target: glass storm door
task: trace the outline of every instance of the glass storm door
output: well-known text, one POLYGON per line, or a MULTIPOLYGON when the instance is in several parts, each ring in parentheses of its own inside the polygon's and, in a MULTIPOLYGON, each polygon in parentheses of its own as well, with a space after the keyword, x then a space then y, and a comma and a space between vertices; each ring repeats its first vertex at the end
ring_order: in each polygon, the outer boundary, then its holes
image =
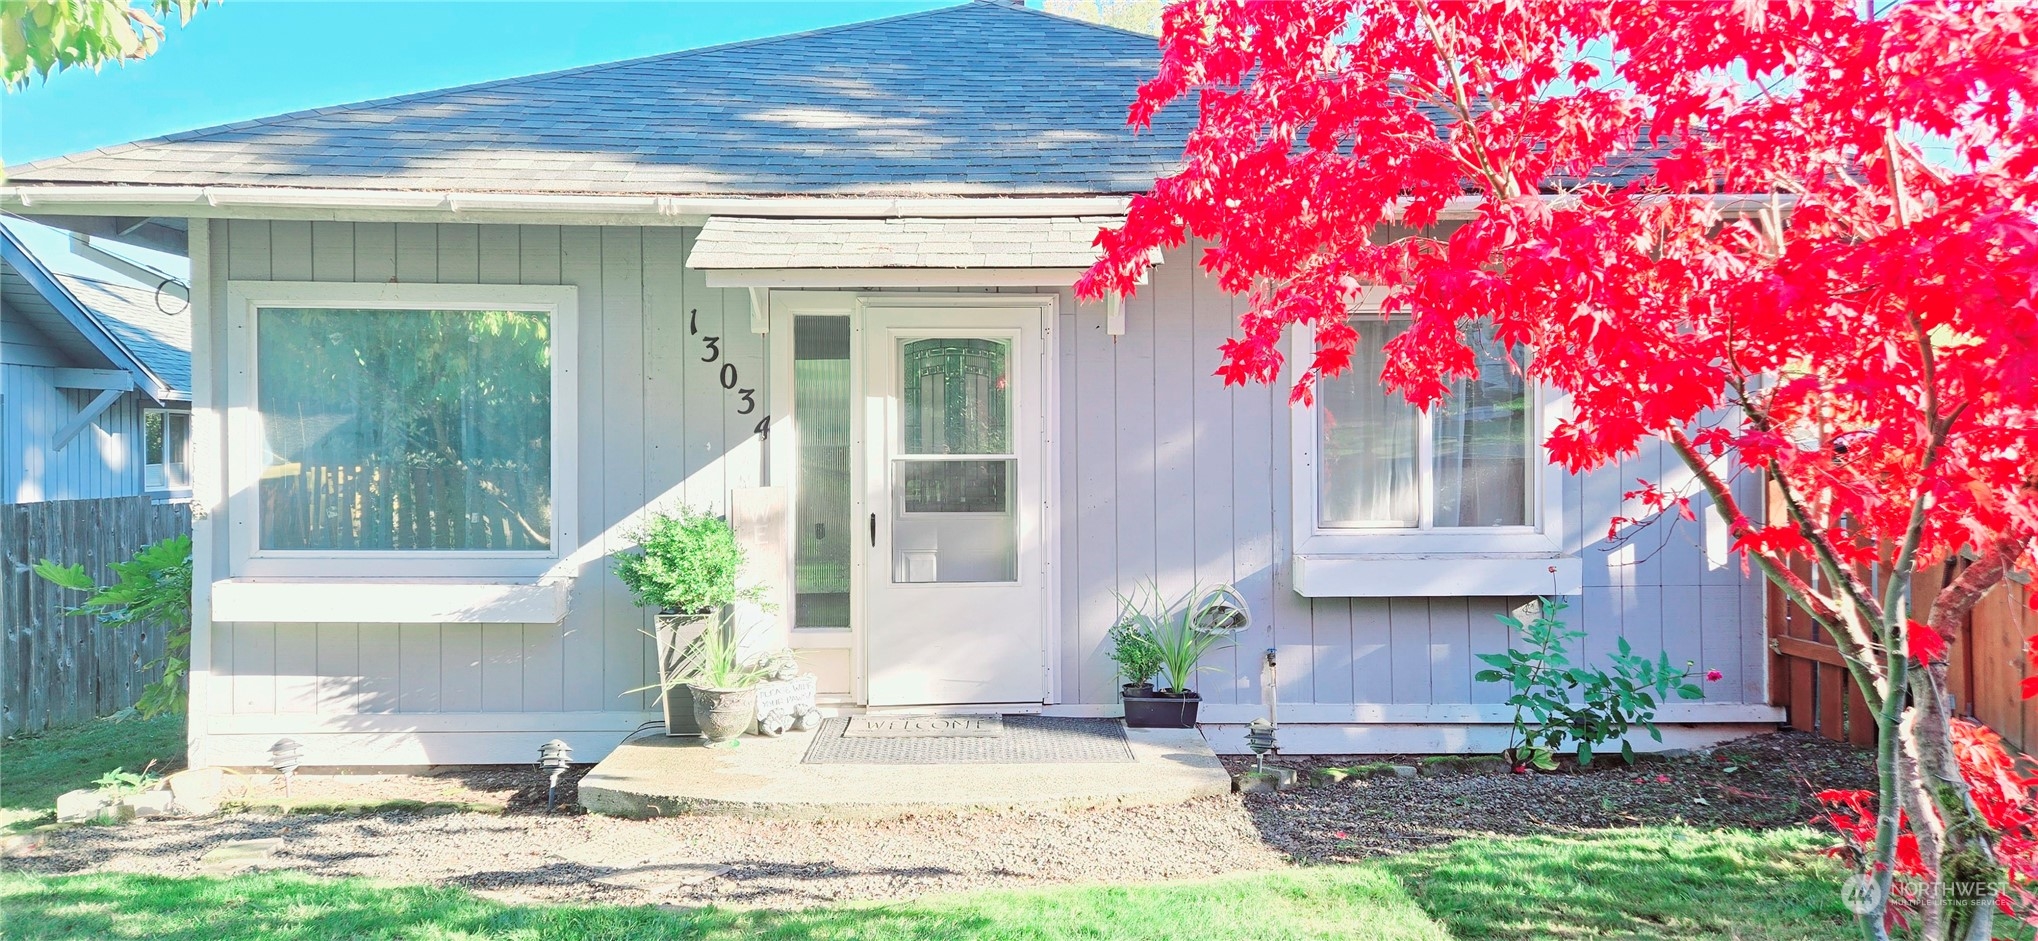
POLYGON ((1041 553, 1042 343, 1038 309, 869 309, 862 334, 865 367, 864 566, 867 693, 872 706, 953 705, 1042 702, 1045 689, 1045 577, 1041 553))

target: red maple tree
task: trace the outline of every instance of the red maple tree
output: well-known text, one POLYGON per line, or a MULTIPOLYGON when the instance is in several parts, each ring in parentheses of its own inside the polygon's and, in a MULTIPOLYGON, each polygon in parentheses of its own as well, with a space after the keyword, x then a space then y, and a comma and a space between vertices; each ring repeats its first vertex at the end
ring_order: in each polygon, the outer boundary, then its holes
MULTIPOLYGON (((1942 884, 1997 886, 2031 861, 2002 865, 1995 828, 1977 803, 1954 736, 1945 649, 1968 610, 2012 570, 2033 571, 2038 520, 2038 116, 2038 17, 2015 0, 1648 2, 1644 0, 1264 0, 1183 0, 1164 13, 1161 66, 1130 108, 1135 127, 1181 97, 1199 109, 1182 168, 1133 199, 1124 226, 1099 234, 1104 256, 1076 287, 1082 297, 1134 292, 1154 247, 1177 247, 1191 234, 1213 243, 1201 265, 1250 303, 1218 373, 1229 383, 1279 381, 1289 327, 1313 335, 1313 356, 1292 370, 1293 398, 1309 400, 1318 378, 1345 370, 1359 335, 1349 322, 1362 287, 1385 289, 1383 311, 1408 323, 1387 345, 1383 381, 1426 408, 1475 367, 1465 331, 1477 322, 1528 353, 1518 368, 1571 406, 1546 434, 1550 455, 1575 473, 1603 466, 1659 438, 1696 477, 1747 559, 1832 636, 1877 719, 1879 780, 1862 859, 1872 890, 1863 930, 1885 937, 1893 879, 1915 880, 1913 925, 1926 937, 1988 937, 1993 906, 1936 889, 1942 884), (1735 499, 1728 468, 1758 468, 1772 480, 1783 523, 1735 499), (1964 567, 1931 599, 1910 598, 1914 571, 1964 557, 1964 567), (1914 853, 1896 870, 1900 824, 1914 853)), ((1637 496, 1660 509, 1690 498, 1649 483, 1637 496)))

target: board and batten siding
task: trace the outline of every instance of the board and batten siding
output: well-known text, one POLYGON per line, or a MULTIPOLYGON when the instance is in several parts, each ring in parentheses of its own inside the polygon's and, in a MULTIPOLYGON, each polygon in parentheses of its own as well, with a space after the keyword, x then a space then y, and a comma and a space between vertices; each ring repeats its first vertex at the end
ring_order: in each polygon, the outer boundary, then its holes
MULTIPOLYGON (((554 496, 577 501, 584 545, 565 620, 559 624, 214 623, 205 711, 207 760, 222 764, 261 764, 268 745, 285 733, 305 744, 307 764, 402 764, 524 760, 549 737, 566 737, 581 757, 598 758, 656 710, 655 694, 628 691, 651 684, 650 619, 609 570, 608 555, 633 544, 626 536, 645 509, 687 505, 724 511, 729 490, 761 483, 764 449, 716 377, 723 361, 736 364, 745 385, 764 383, 764 337, 749 332, 747 299, 739 292, 708 289, 703 276, 683 267, 694 229, 236 220, 212 223, 208 249, 212 310, 222 310, 228 280, 574 285, 579 302, 578 493, 554 496), (720 338, 724 359, 704 364, 692 329, 720 338)), ((214 401, 222 399, 226 362, 208 376, 214 401)), ((205 339, 223 351, 224 328, 216 316, 205 339)), ((214 542, 213 572, 228 572, 224 545, 214 542)))
MULTIPOLYGON (((400 764, 527 760, 544 739, 566 737, 580 758, 596 758, 654 714, 655 699, 626 691, 649 683, 648 618, 606 568, 638 512, 679 502, 721 509, 731 488, 771 484, 762 443, 703 357, 698 335, 711 335, 764 402, 767 337, 749 332, 747 296, 713 288, 683 265, 695 228, 239 221, 210 223, 208 281, 214 312, 223 308, 227 280, 570 284, 580 289, 579 512, 589 547, 563 624, 213 624, 204 711, 205 761, 261 765, 269 743, 286 734, 306 744, 308 764, 400 764)), ((1063 401, 1054 448, 1062 485, 1054 506, 1062 592, 1049 606, 1060 629, 1060 709, 1102 715, 1115 705, 1117 680, 1105 637, 1123 594, 1154 578, 1166 595, 1223 582, 1235 583, 1253 608, 1254 627, 1205 659, 1206 717, 1232 729, 1260 713, 1263 651, 1276 650, 1283 726, 1405 729, 1439 750, 1490 747, 1500 687, 1473 682, 1477 654, 1505 650, 1508 633, 1495 618, 1529 598, 1304 599, 1290 589, 1290 435, 1285 386, 1226 387, 1213 374, 1244 305, 1193 268, 1200 244, 1172 252, 1126 307, 1124 335, 1108 334, 1102 305, 1077 304, 1067 288, 1002 289, 1060 297, 1056 345, 1063 401)), ((1610 517, 1644 515, 1621 495, 1636 477, 1681 482, 1674 460, 1648 447, 1616 467, 1565 480, 1563 541, 1584 559, 1584 589, 1566 614, 1589 633, 1584 649, 1597 657, 1624 637, 1640 651, 1723 671, 1709 704, 1765 704, 1760 587, 1728 554, 1726 533, 1697 496, 1698 523, 1660 521, 1621 543, 1605 539, 1610 517)), ((828 688, 848 690, 846 650, 803 651, 828 688)), ((1357 750, 1369 741, 1341 731, 1316 738, 1320 750, 1357 750)), ((204 377, 218 402, 228 362, 204 377)), ((218 316, 200 342, 224 349, 218 316)), ((224 546, 213 544, 211 567, 225 573, 224 546)), ((1751 501, 1761 496, 1753 478, 1737 482, 1751 501)), ((1284 743, 1307 751, 1309 737, 1284 734, 1284 743)))
POLYGON ((143 492, 142 397, 134 391, 119 397, 60 448, 54 447, 54 437, 97 397, 98 391, 58 387, 56 366, 0 364, 0 409, 4 409, 4 421, 0 421, 0 450, 7 458, 0 470, 0 493, 9 504, 136 495, 143 492))
MULTIPOLYGON (((1245 301, 1223 292, 1193 264, 1207 246, 1196 242, 1169 253, 1144 289, 1125 302, 1125 333, 1111 337, 1100 304, 1074 308, 1063 292, 1062 383, 1063 692, 1073 702, 1112 703, 1118 679, 1105 651, 1118 600, 1151 576, 1169 598, 1223 581, 1236 584, 1253 610, 1254 626, 1203 661, 1215 669, 1199 677, 1204 719, 1233 727, 1212 737, 1226 743, 1263 710, 1261 686, 1265 650, 1274 650, 1282 725, 1348 725, 1315 737, 1284 733, 1284 742, 1331 751, 1410 750, 1411 741, 1444 750, 1502 747, 1491 720, 1507 694, 1500 685, 1474 682, 1479 654, 1505 651, 1510 632, 1497 618, 1532 598, 1303 598, 1290 587, 1292 453, 1286 384, 1227 387, 1214 375, 1245 301), (1396 738, 1371 741, 1353 723, 1401 729, 1396 738)), ((1706 703, 1733 721, 1758 723, 1768 716, 1761 582, 1730 555, 1727 528, 1668 449, 1648 441, 1638 454, 1588 475, 1565 475, 1561 543, 1584 560, 1583 594, 1567 599, 1566 621, 1587 631, 1581 649, 1600 663, 1623 637, 1637 652, 1724 673, 1722 681, 1705 685, 1706 703), (1696 523, 1665 516, 1620 540, 1607 539, 1610 519, 1654 515, 1622 495, 1640 477, 1692 492, 1696 523)), ((1760 506, 1761 483, 1752 473, 1734 481, 1739 499, 1760 506)))

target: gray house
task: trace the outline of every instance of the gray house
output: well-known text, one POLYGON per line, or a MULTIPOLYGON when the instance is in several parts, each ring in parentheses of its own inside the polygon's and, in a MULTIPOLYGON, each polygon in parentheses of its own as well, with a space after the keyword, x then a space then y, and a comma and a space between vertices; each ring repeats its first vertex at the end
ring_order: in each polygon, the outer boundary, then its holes
POLYGON ((128 282, 54 273, 26 250, 13 233, 0 226, 0 455, 0 502, 17 503, 155 494, 167 499, 187 498, 191 386, 189 320, 182 297, 160 299, 158 290, 128 282))
POLYGON ((1428 417, 1383 394, 1366 362, 1294 410, 1280 388, 1226 388, 1211 376, 1243 305, 1197 271, 1198 244, 1169 253, 1134 296, 1078 304, 1069 285, 1095 257, 1091 237, 1178 159, 1190 114, 1179 108, 1140 136, 1124 129, 1126 104, 1157 63, 1153 39, 990 2, 848 26, 256 120, 10 168, 0 207, 58 225, 188 250, 193 264, 198 595, 192 678, 193 763, 252 765, 286 733, 319 765, 527 761, 540 741, 563 736, 591 759, 652 717, 646 612, 635 607, 607 564, 645 512, 684 503, 730 512, 777 607, 749 613, 770 641, 796 650, 836 710, 997 709, 1098 716, 1120 709, 1105 638, 1122 593, 1153 577, 1165 592, 1230 581, 1250 600, 1255 625, 1200 678, 1207 735, 1224 750, 1265 710, 1265 650, 1275 651, 1284 746, 1317 753, 1494 750, 1506 743, 1504 691, 1474 681, 1478 655, 1508 646, 1500 616, 1538 595, 1563 595, 1595 654, 1619 640, 1724 673, 1703 701, 1666 707, 1668 741, 1688 745, 1771 725, 1759 582, 1743 574, 1717 524, 1658 525, 1616 545, 1603 540, 1626 483, 1675 469, 1654 450, 1584 478, 1545 462, 1540 431, 1565 403, 1511 374, 1496 349, 1489 371, 1428 417))

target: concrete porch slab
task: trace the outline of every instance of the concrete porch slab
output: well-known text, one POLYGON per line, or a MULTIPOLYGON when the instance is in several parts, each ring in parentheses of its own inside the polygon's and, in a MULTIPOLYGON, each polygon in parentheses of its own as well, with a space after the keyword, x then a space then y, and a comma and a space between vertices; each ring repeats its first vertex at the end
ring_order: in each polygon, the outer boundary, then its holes
POLYGON ((697 814, 727 814, 798 819, 873 819, 936 811, 1066 809, 1165 804, 1230 793, 1230 776, 1197 730, 1128 729, 1127 738, 1134 758, 1132 762, 1065 764, 801 764, 815 732, 791 733, 776 739, 745 736, 737 747, 704 748, 697 740, 659 736, 634 740, 618 747, 579 783, 579 802, 591 812, 633 817, 697 814))

